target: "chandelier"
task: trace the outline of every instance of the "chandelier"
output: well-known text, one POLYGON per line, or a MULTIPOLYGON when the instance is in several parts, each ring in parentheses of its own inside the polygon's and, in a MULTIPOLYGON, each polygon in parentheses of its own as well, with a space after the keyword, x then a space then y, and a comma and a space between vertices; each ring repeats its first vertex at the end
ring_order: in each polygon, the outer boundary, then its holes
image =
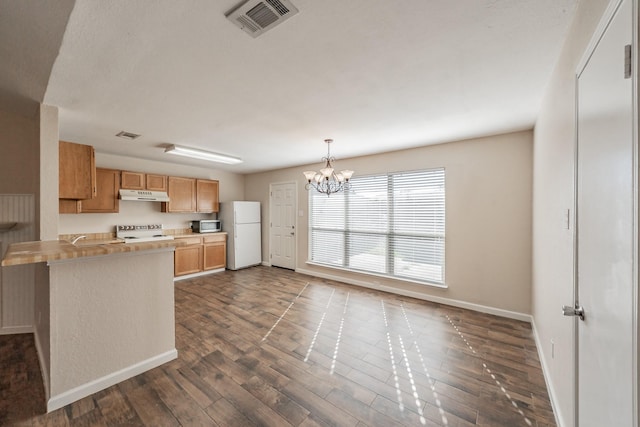
POLYGON ((302 172, 308 181, 305 187, 308 191, 312 188, 319 192, 329 196, 333 193, 349 190, 350 186, 349 181, 355 171, 349 170, 343 170, 337 173, 334 171, 333 164, 335 158, 330 155, 330 144, 334 141, 331 139, 325 139, 324 141, 327 145, 327 156, 322 158, 326 165, 319 172, 311 171, 302 172))

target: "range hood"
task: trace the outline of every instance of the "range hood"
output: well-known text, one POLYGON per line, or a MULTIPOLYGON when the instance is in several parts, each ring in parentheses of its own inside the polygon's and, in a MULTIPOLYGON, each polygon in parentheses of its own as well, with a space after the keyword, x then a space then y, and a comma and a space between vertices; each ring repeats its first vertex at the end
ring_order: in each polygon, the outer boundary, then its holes
POLYGON ((165 202, 169 201, 168 193, 160 191, 137 190, 123 189, 119 189, 120 200, 143 201, 165 202))

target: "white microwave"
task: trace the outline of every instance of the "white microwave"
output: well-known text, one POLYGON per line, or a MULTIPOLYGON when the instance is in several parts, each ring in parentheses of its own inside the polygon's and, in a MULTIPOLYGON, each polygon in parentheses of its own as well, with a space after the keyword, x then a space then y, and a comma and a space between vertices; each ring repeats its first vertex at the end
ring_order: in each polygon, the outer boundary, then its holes
POLYGON ((207 233, 218 232, 222 231, 221 224, 221 220, 193 220, 191 223, 192 232, 197 233, 207 233))

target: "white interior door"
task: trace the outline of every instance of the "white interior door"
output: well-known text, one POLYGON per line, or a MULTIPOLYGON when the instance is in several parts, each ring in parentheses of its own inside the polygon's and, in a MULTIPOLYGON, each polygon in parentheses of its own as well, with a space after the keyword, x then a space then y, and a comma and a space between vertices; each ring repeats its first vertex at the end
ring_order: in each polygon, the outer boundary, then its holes
POLYGON ((270 249, 271 265, 291 269, 295 269, 296 265, 296 231, 295 227, 296 221, 296 212, 297 202, 296 183, 271 184, 270 209, 271 226, 270 231, 270 249))
POLYGON ((610 9, 590 50, 590 55, 578 73, 577 209, 576 279, 577 305, 584 309, 584 321, 577 320, 578 348, 578 426, 634 426, 634 351, 633 347, 634 315, 634 238, 634 175, 633 98, 632 78, 625 78, 625 45, 632 45, 632 0, 622 0, 610 9))

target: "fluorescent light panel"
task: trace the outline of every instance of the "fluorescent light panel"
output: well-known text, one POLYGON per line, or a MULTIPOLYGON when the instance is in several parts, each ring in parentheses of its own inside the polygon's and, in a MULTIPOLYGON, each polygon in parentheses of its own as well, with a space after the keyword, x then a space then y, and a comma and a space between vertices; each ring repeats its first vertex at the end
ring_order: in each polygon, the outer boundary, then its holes
POLYGON ((201 150, 187 147, 172 145, 165 149, 165 153, 177 155, 196 159, 228 164, 238 164, 243 162, 243 160, 239 158, 222 154, 201 150))

